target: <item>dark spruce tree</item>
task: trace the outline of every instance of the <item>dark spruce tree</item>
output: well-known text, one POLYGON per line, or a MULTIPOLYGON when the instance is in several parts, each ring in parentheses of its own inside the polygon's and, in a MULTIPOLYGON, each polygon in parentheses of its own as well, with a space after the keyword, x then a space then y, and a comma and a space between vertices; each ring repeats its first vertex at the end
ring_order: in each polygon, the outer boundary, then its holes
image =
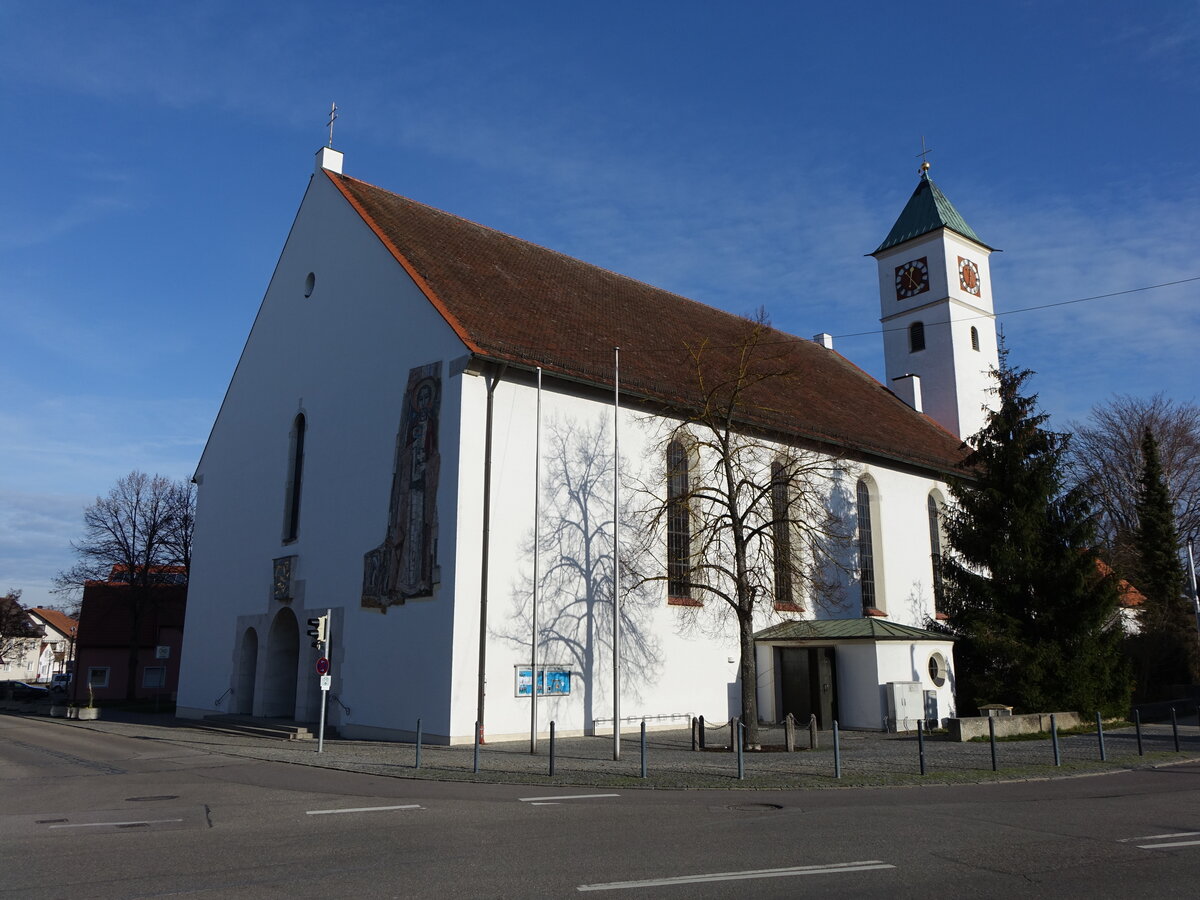
POLYGON ((1158 443, 1148 427, 1142 437, 1143 464, 1137 500, 1137 526, 1135 535, 1136 571, 1133 577, 1145 598, 1138 612, 1139 632, 1129 641, 1137 678, 1137 698, 1142 701, 1171 699, 1173 687, 1197 682, 1197 626, 1191 607, 1185 595, 1185 571, 1181 561, 1175 517, 1161 462, 1158 443))
POLYGON ((959 707, 1005 702, 1020 712, 1078 711, 1085 714, 1126 712, 1131 685, 1123 655, 1117 583, 1111 574, 1103 574, 1097 563, 1094 525, 1085 493, 1067 487, 1064 460, 1069 436, 1050 431, 1033 395, 1022 393, 1032 372, 1012 368, 1002 348, 993 390, 1000 402, 972 443, 975 449, 967 461, 975 477, 950 484, 955 502, 945 520, 949 551, 943 562, 946 620, 943 627, 960 638, 955 650, 959 707))

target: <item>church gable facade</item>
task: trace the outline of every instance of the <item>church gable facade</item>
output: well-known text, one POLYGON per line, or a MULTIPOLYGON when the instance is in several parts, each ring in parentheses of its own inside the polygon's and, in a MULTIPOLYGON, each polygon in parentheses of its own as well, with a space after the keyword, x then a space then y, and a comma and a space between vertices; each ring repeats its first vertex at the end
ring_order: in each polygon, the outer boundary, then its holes
MULTIPOLYGON (((322 697, 314 665, 323 652, 331 664, 328 718, 345 737, 409 738, 419 717, 430 740, 469 742, 478 723, 490 740, 530 733, 531 692, 537 690, 538 732, 611 733, 613 725, 613 552, 622 560, 640 544, 666 573, 669 531, 649 532, 642 491, 669 491, 667 441, 689 399, 688 346, 710 346, 716 365, 732 364, 746 321, 399 197, 341 174, 341 155, 323 149, 197 470, 198 510, 178 709, 185 716, 228 713, 316 720, 322 697), (318 650, 305 635, 306 621, 331 611, 330 642, 318 650), (537 596, 538 672, 530 668, 535 587, 537 596), (619 436, 620 477, 614 481, 614 437, 619 436)), ((759 605, 757 653, 759 718, 775 722, 788 712, 859 729, 895 726, 888 682, 912 685, 923 706, 901 718, 940 718, 954 714, 952 644, 923 628, 937 613, 933 557, 940 551, 937 512, 966 452, 960 441, 825 346, 771 331, 793 354, 794 376, 775 386, 747 426, 775 441, 839 461, 827 490, 847 531, 834 599, 798 595, 759 605)), ((666 578, 635 583, 627 569, 620 582, 620 726, 684 726, 696 714, 718 722, 740 711, 737 629, 731 615, 712 597, 680 603, 666 578)))

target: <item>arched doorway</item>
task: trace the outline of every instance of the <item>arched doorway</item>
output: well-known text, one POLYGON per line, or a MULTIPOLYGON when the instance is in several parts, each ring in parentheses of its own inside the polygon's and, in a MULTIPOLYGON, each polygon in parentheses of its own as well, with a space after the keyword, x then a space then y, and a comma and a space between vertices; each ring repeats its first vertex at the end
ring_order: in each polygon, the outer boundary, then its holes
POLYGON ((294 718, 296 713, 296 699, 299 653, 299 626, 296 618, 290 609, 284 608, 279 611, 271 625, 268 637, 267 656, 261 708, 261 714, 266 717, 294 718))
POLYGON ((239 653, 234 689, 236 702, 235 707, 238 714, 249 715, 253 713, 254 696, 256 681, 256 673, 258 658, 258 635, 254 628, 247 628, 242 637, 239 653))

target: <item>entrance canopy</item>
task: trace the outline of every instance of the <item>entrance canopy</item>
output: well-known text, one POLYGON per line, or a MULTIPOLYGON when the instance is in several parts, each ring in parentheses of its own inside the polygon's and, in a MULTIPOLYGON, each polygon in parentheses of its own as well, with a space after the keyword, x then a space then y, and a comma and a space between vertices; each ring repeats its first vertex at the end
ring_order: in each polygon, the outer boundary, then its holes
POLYGON ((953 636, 882 619, 865 618, 787 621, 755 633, 760 715, 780 720, 789 713, 802 723, 814 714, 821 728, 829 728, 834 721, 847 728, 909 730, 919 720, 933 722, 954 715, 953 674, 953 636))
POLYGON ((755 640, 776 642, 865 640, 874 641, 938 641, 957 640, 952 636, 876 618, 862 618, 792 621, 783 622, 760 631, 754 635, 755 640))

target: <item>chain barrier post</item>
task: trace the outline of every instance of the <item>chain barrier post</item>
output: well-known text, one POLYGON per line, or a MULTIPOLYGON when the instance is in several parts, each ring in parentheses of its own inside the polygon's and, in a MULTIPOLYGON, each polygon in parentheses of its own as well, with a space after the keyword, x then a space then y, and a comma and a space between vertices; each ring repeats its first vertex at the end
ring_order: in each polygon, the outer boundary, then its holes
POLYGON ((1059 740, 1055 715, 1051 713, 1051 732, 1053 749, 1054 765, 1058 768, 1061 764, 1061 760, 1059 740))
POLYGON ((422 720, 418 717, 416 727, 415 765, 414 766, 415 769, 420 769, 421 765, 422 730, 422 720))
POLYGON ((991 754, 992 771, 998 771, 997 753, 995 727, 995 717, 990 715, 988 716, 989 725, 989 730, 991 754))
POLYGON ((479 772, 479 760, 480 738, 480 724, 477 720, 475 723, 474 736, 473 770, 474 774, 479 772))
POLYGON ((923 724, 923 720, 917 720, 917 733, 919 753, 920 769, 920 773, 922 776, 926 775, 926 762, 925 745, 923 724))

